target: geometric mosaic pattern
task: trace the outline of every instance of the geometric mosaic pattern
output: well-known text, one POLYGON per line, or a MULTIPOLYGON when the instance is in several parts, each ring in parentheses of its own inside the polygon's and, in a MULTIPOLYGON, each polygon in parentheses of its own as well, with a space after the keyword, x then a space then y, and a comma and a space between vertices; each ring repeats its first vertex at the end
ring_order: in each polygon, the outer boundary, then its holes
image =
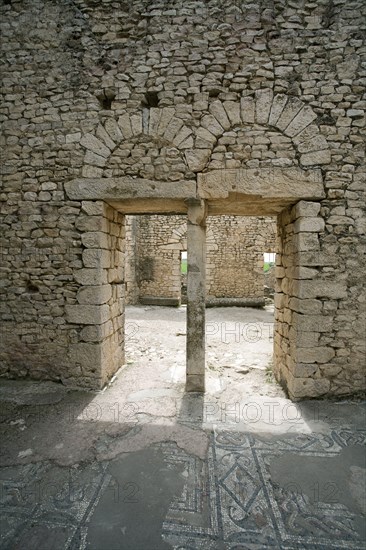
MULTIPOLYGON (((208 550, 220 548, 240 550, 249 549, 350 549, 365 550, 365 541, 361 540, 353 525, 354 517, 343 504, 318 502, 314 503, 293 483, 285 489, 274 486, 269 475, 268 464, 272 458, 286 452, 295 452, 305 456, 327 457, 336 455, 347 445, 366 445, 366 432, 349 432, 344 430, 326 435, 305 435, 267 442, 247 434, 221 431, 213 434, 208 458, 205 467, 205 476, 201 482, 200 490, 195 492, 195 509, 186 514, 185 521, 175 521, 176 502, 172 504, 168 517, 163 526, 164 538, 178 550, 203 549, 208 550)), ((193 484, 192 490, 198 487, 193 484)))
MULTIPOLYGON (((172 499, 165 520, 161 526, 162 539, 175 550, 260 549, 312 549, 320 550, 331 549, 364 550, 365 546, 354 526, 354 515, 340 503, 313 502, 292 483, 284 489, 275 485, 269 476, 269 463, 273 458, 290 452, 312 457, 328 457, 337 455, 343 447, 366 444, 366 432, 340 430, 326 434, 300 435, 267 440, 249 434, 225 431, 212 432, 208 455, 204 461, 189 455, 171 443, 158 444, 166 463, 185 472, 186 482, 182 493, 172 499)), ((1 549, 83 550, 89 547, 87 537, 91 519, 100 499, 108 490, 113 497, 113 480, 108 471, 109 462, 80 465, 70 468, 62 468, 49 462, 4 468, 1 473, 1 549)), ((149 550, 160 550, 149 546, 149 550)))

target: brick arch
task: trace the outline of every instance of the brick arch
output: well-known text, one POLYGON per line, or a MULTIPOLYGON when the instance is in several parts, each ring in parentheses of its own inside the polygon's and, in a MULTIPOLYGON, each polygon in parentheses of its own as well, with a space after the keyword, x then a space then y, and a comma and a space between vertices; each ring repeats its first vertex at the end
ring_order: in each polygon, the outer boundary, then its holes
POLYGON ((203 172, 207 167, 213 150, 219 139, 227 132, 245 127, 257 125, 278 131, 291 140, 293 146, 297 153, 300 166, 306 168, 327 164, 331 161, 329 148, 326 139, 320 133, 316 121, 317 116, 309 105, 295 97, 279 94, 274 95, 271 89, 262 89, 256 91, 254 95, 241 98, 240 102, 215 100, 209 106, 209 114, 205 114, 200 121, 200 126, 195 132, 194 147, 184 152, 189 168, 194 172, 203 172))

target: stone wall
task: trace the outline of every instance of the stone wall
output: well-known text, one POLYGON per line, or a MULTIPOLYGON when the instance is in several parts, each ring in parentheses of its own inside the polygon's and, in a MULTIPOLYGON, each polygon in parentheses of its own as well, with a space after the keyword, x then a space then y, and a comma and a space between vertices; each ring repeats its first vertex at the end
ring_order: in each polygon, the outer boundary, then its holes
POLYGON ((126 230, 125 271, 125 291, 126 303, 130 304, 134 304, 138 303, 139 299, 138 268, 137 262, 138 258, 138 237, 139 223, 138 225, 139 218, 132 216, 126 216, 125 219, 126 230))
POLYGON ((206 278, 207 283, 206 290, 208 300, 214 303, 220 303, 214 299, 230 298, 247 299, 248 305, 264 305, 264 285, 263 256, 264 252, 276 250, 276 219, 265 217, 248 217, 223 216, 207 218, 207 262, 206 267, 207 271, 206 278))
MULTIPOLYGON (((248 304, 262 305, 264 292, 263 253, 276 250, 276 222, 273 218, 225 216, 212 216, 207 219, 206 282, 206 296, 208 302, 219 303, 216 299, 229 298, 242 299, 240 303, 245 303, 246 298, 248 304)), ((181 252, 187 249, 186 234, 186 216, 147 216, 129 217, 127 239, 131 244, 126 255, 126 268, 127 302, 133 304, 139 301, 145 302, 178 305, 181 300, 181 287, 182 277, 180 271, 181 252), (131 270, 131 276, 127 277, 127 270, 131 270), (131 265, 135 266, 133 273, 131 265)))
POLYGON ((181 275, 180 270, 181 252, 187 249, 187 243, 186 230, 187 224, 185 216, 141 216, 137 218, 139 228, 138 233, 137 255, 136 259, 137 265, 137 282, 139 289, 139 301, 145 303, 162 303, 166 305, 176 305, 180 303, 181 295, 181 275))
MULTIPOLYGON (((336 395, 351 393, 365 387, 364 369, 365 297, 362 257, 365 244, 364 188, 365 69, 364 65, 366 5, 362 0, 253 2, 210 0, 206 2, 156 1, 123 2, 84 0, 9 0, 0 4, 2 79, 1 97, 2 203, 1 234, 2 295, 1 308, 2 333, 1 374, 11 376, 45 378, 92 387, 101 386, 124 361, 117 350, 124 306, 119 295, 123 273, 115 277, 116 258, 108 235, 122 240, 120 215, 111 207, 96 205, 97 215, 84 212, 94 208, 64 191, 71 180, 81 177, 131 176, 130 195, 138 190, 138 178, 160 181, 157 190, 183 180, 201 190, 199 176, 221 170, 253 170, 258 183, 257 197, 265 197, 268 190, 288 189, 290 198, 299 169, 321 174, 323 190, 316 215, 304 216, 291 206, 279 218, 280 239, 294 243, 291 251, 284 247, 279 269, 285 269, 278 306, 277 375, 295 396, 336 395), (100 301, 106 284, 112 293, 107 302, 99 302, 89 319, 77 309, 83 286, 95 286, 100 301), (303 343, 296 341, 314 315, 321 330, 309 349, 318 356, 305 355, 303 343), (89 266, 87 234, 98 233, 98 255, 97 268, 89 266), (87 325, 109 328, 92 344, 84 340, 87 325), (268 183, 272 168, 283 170, 275 186, 268 183), (306 226, 306 217, 319 219, 316 232, 306 226), (83 269, 94 270, 95 279, 78 278, 83 269), (298 273, 284 263, 293 261, 306 270, 298 273), (291 367, 289 357, 307 368, 291 367), (291 340, 286 327, 293 328, 296 334, 291 340), (77 359, 83 347, 86 355, 77 359)), ((275 197, 269 206, 255 199, 249 205, 255 215, 271 215, 277 203, 275 197)), ((243 200, 240 178, 231 188, 232 205, 243 200)), ((304 197, 311 196, 311 176, 303 187, 304 197)), ((219 198, 210 208, 224 215, 219 198)), ((203 197, 210 199, 209 187, 203 197)))

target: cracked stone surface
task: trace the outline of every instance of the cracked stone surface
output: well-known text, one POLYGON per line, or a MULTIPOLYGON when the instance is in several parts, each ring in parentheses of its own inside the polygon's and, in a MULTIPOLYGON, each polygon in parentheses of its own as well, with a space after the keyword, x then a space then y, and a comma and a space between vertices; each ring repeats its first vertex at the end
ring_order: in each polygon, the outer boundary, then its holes
POLYGON ((365 480, 366 406, 362 400, 291 402, 271 378, 268 369, 271 356, 271 308, 261 311, 239 308, 207 310, 208 332, 220 329, 207 338, 207 391, 205 395, 184 393, 185 310, 181 309, 132 307, 128 311, 126 332, 128 336, 127 363, 109 387, 98 393, 75 391, 53 383, 2 380, 0 385, 1 417, 1 549, 80 550, 126 549, 131 550, 192 549, 363 549, 365 545, 365 480), (236 341, 235 323, 255 323, 260 336, 252 328, 250 337, 236 341))

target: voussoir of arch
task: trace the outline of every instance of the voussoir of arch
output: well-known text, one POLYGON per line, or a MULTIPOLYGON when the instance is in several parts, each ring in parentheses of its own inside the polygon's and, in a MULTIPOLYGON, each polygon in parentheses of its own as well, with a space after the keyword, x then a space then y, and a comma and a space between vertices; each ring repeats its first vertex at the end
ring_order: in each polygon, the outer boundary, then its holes
POLYGON ((291 139, 292 145, 298 154, 299 163, 301 167, 307 169, 330 163, 331 159, 329 147, 325 137, 320 133, 316 122, 317 116, 311 107, 299 99, 282 94, 274 95, 272 89, 259 89, 251 96, 246 96, 237 101, 224 101, 216 100, 209 104, 209 113, 201 117, 200 126, 195 132, 194 149, 185 152, 189 167, 195 172, 203 172, 206 168, 217 140, 226 132, 243 128, 259 126, 277 131, 291 139))
POLYGON ((102 170, 115 149, 124 141, 136 140, 143 134, 163 144, 175 147, 184 153, 188 168, 193 172, 200 172, 204 171, 217 141, 225 132, 254 125, 260 125, 279 131, 292 140, 293 146, 298 153, 300 166, 306 169, 329 163, 331 159, 328 144, 315 122, 317 117, 313 109, 298 98, 280 94, 274 95, 271 89, 259 89, 251 96, 246 96, 237 101, 222 101, 218 99, 210 103, 209 112, 202 116, 199 127, 191 128, 175 115, 175 107, 169 107, 145 109, 131 113, 125 112, 116 119, 110 118, 99 124, 94 133, 89 133, 83 136, 80 143, 86 149, 83 176, 90 177, 101 175, 102 170))
POLYGON ((140 136, 146 136, 163 145, 171 146, 183 151, 194 147, 193 131, 184 124, 183 120, 175 116, 175 109, 169 107, 145 109, 131 113, 125 112, 116 119, 111 117, 98 125, 94 133, 88 133, 83 136, 80 143, 86 150, 84 158, 83 177, 96 177, 100 176, 110 157, 122 142, 136 142, 140 136))

